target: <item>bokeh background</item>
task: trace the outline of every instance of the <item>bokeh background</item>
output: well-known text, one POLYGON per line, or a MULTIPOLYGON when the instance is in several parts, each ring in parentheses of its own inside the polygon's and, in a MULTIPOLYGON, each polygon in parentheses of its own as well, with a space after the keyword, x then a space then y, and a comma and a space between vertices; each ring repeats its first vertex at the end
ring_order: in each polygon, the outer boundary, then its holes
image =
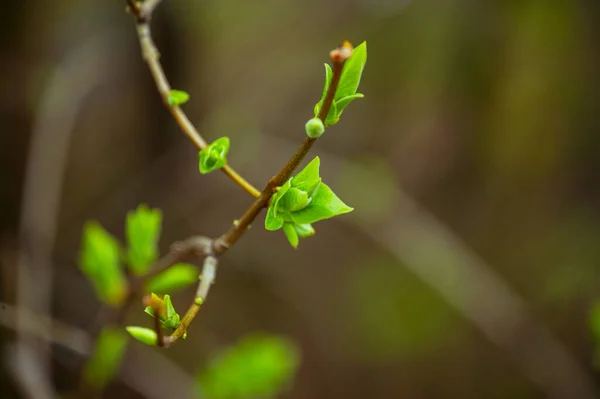
MULTIPOLYGON (((322 176, 355 211, 316 226, 318 233, 293 251, 282 234, 264 231, 261 219, 222 260, 216 286, 185 342, 163 351, 132 344, 118 378, 104 396, 113 398, 190 397, 194 376, 215 351, 256 330, 279 334, 294 340, 302 352, 302 365, 287 398, 594 398, 599 390, 600 378, 594 366, 595 342, 589 328, 589 309, 600 297, 600 5, 597 0, 559 0, 489 1, 457 0, 217 1, 165 0, 154 14, 154 35, 173 86, 192 94, 185 109, 208 141, 224 135, 231 137, 230 163, 258 187, 276 172, 303 137, 303 127, 320 95, 328 51, 347 38, 355 44, 368 40, 369 57, 360 89, 367 97, 350 105, 339 124, 329 129, 312 154, 322 157, 322 176)), ((14 351, 15 325, 8 315, 11 306, 23 306, 72 327, 92 332, 100 305, 76 263, 84 221, 94 219, 122 239, 125 213, 143 202, 162 209, 165 220, 160 248, 194 234, 219 236, 252 200, 221 174, 198 175, 197 153, 163 107, 139 51, 134 24, 122 1, 61 0, 51 1, 6 1, 1 10, 0 70, 3 80, 0 101, 0 230, 1 296, 4 303, 2 398, 24 397, 22 385, 36 376, 19 374, 14 351), (26 256, 29 268, 18 267, 26 256)), ((52 382, 61 393, 76 388, 83 357, 56 344, 49 355, 52 382)), ((128 314, 130 324, 150 324, 139 305, 128 314)), ((174 297, 176 307, 184 309, 194 295, 192 288, 174 297)))

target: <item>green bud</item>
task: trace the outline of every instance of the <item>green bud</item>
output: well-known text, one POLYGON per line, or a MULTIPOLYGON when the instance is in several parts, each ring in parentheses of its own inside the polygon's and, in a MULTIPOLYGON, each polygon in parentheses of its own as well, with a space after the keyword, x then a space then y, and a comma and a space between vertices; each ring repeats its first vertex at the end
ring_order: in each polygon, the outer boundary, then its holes
POLYGON ((308 193, 295 187, 291 187, 285 194, 279 203, 279 207, 278 212, 286 211, 291 212, 297 211, 303 209, 307 206, 309 202, 309 198, 308 193))
POLYGON ((170 105, 174 106, 178 106, 182 105, 188 101, 190 97, 190 96, 187 92, 179 90, 171 90, 168 95, 168 101, 170 105))
POLYGON ((321 136, 324 132, 325 131, 325 127, 323 123, 320 119, 315 117, 316 118, 309 119, 306 124, 305 126, 305 130, 308 137, 313 138, 317 138, 321 136))

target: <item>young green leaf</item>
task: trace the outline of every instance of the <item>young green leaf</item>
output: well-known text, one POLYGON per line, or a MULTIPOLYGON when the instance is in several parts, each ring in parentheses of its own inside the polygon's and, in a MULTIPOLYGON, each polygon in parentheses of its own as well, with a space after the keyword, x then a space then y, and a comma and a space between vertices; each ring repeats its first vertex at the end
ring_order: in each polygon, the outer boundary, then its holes
POLYGON ((345 97, 351 96, 355 94, 358 88, 363 70, 367 60, 367 45, 365 41, 353 49, 351 57, 345 62, 336 94, 334 98, 336 101, 345 97))
POLYGON ((270 231, 274 231, 280 229, 283 225, 284 223, 282 218, 280 217, 275 216, 275 213, 274 206, 270 206, 267 211, 267 214, 265 220, 265 229, 270 231))
POLYGON ((158 243, 160 236, 162 220, 162 214, 160 209, 155 208, 151 209, 145 204, 140 204, 136 210, 128 212, 126 220, 126 236, 128 244, 128 249, 127 256, 129 269, 136 275, 142 275, 146 273, 158 256, 158 243))
POLYGON ((242 339, 239 343, 216 356, 205 369, 198 376, 198 391, 199 396, 215 399, 236 399, 269 398, 279 397, 283 390, 288 387, 296 372, 299 362, 299 354, 294 344, 287 340, 273 336, 255 334, 242 339))
POLYGON ((336 124, 339 120, 338 116, 337 106, 335 102, 333 102, 326 118, 325 123, 326 126, 330 126, 336 124))
POLYGON ((158 339, 157 335, 155 331, 151 329, 137 326, 128 326, 124 329, 134 338, 139 341, 147 345, 152 346, 156 346, 158 339))
POLYGON ((171 90, 168 95, 168 103, 173 106, 179 106, 184 104, 189 100, 190 96, 187 92, 179 90, 171 90))
POLYGON ((321 181, 319 174, 320 163, 320 159, 317 155, 313 160, 306 165, 298 174, 291 179, 291 186, 297 188, 306 192, 311 196, 321 181))
POLYGON ((299 244, 299 236, 296 229, 295 228, 294 223, 287 222, 289 223, 284 223, 283 227, 283 231, 285 235, 292 247, 297 248, 299 244))
POLYGON ((82 271, 90 280, 94 287, 97 297, 105 303, 111 306, 119 306, 125 298, 128 285, 120 264, 120 257, 121 249, 117 240, 111 235, 98 223, 94 221, 85 223, 83 235, 79 266, 82 271))
POLYGON ((89 385, 96 388, 103 388, 111 381, 119 369, 127 343, 127 337, 122 330, 109 326, 103 328, 97 339, 93 353, 83 369, 82 379, 89 385))
POLYGON ((308 137, 313 138, 317 138, 321 136, 324 132, 325 131, 325 127, 323 123, 319 118, 315 117, 308 120, 305 125, 305 131, 308 137))
POLYGON ((299 224, 303 224, 312 223, 350 212, 354 209, 349 207, 335 195, 331 189, 324 183, 321 183, 318 188, 309 205, 305 208, 291 214, 291 217, 293 221, 299 224))
POLYGON ((336 109, 338 120, 341 115, 345 107, 346 107, 355 99, 360 98, 364 98, 364 95, 360 93, 357 93, 350 96, 344 97, 336 101, 336 109))
POLYGON ((180 315, 176 312, 169 295, 165 295, 163 298, 166 310, 166 314, 161 318, 161 326, 165 329, 175 329, 179 326, 180 322, 180 315))
POLYGON ((279 204, 282 199, 291 187, 291 179, 287 180, 282 187, 277 187, 276 192, 271 198, 269 208, 272 208, 272 218, 281 218, 281 215, 278 214, 279 208, 279 204))
POLYGON ((199 152, 199 170, 201 174, 205 174, 221 168, 227 164, 227 156, 230 146, 230 141, 228 137, 221 137, 213 142, 204 149, 199 152))
POLYGON ((322 91, 321 102, 323 101, 325 97, 331 81, 333 73, 330 65, 326 63, 324 64, 325 68, 325 81, 324 86, 322 91))
POLYGON ((184 288, 198 281, 199 271, 194 265, 183 263, 178 263, 157 275, 151 278, 146 282, 145 289, 149 292, 154 292, 162 294, 184 288))

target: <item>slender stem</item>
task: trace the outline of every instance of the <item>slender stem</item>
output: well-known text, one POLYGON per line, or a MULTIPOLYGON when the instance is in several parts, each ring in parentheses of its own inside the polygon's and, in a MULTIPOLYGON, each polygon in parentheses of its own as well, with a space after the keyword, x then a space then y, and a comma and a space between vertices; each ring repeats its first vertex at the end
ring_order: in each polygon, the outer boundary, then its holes
MULTIPOLYGON (((137 22, 137 31, 143 57, 149 68, 155 82, 156 86, 165 106, 170 112, 184 133, 195 146, 199 150, 206 148, 207 144, 181 107, 169 103, 169 94, 172 89, 159 59, 160 54, 152 38, 149 22, 153 11, 160 1, 146 1, 141 8, 136 4, 135 0, 127 0, 128 5, 137 22)), ((256 188, 229 166, 225 166, 221 171, 247 192, 255 198, 259 197, 260 193, 256 188)))
POLYGON ((180 324, 176 330, 169 336, 164 339, 164 345, 169 346, 171 345, 184 335, 201 308, 209 293, 210 288, 215 281, 217 264, 218 264, 216 257, 210 255, 205 258, 199 284, 194 301, 190 306, 181 320, 180 324))
MULTIPOLYGON (((220 255, 228 250, 247 230, 259 214, 268 204, 277 187, 281 186, 290 178, 292 174, 310 150, 317 139, 305 137, 302 143, 298 149, 279 172, 269 180, 267 184, 260 194, 256 199, 236 223, 224 234, 214 241, 213 249, 215 253, 220 255)), ((324 123, 333 103, 345 62, 352 55, 352 48, 347 41, 339 48, 334 50, 329 54, 333 63, 332 74, 332 78, 320 111, 318 117, 324 123)))

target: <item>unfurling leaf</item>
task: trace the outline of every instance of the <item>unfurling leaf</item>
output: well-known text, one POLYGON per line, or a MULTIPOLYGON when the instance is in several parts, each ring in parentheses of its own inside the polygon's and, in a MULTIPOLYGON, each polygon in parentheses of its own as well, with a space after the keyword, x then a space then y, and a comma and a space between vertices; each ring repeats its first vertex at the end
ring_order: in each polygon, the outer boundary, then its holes
POLYGON ((212 359, 208 367, 198 375, 198 390, 199 396, 215 399, 233 399, 272 398, 277 397, 291 383, 299 364, 299 355, 296 346, 288 340, 273 336, 254 334, 243 339, 234 346, 225 350, 212 359))
POLYGON ((150 299, 145 299, 146 309, 145 307, 144 312, 153 317, 156 317, 157 310, 159 314, 159 320, 163 329, 176 329, 180 323, 180 315, 176 312, 171 300, 170 295, 165 295, 162 299, 152 292, 150 299))
POLYGON ((184 288, 198 281, 199 271, 194 265, 183 263, 178 263, 157 275, 149 279, 145 285, 146 291, 162 294, 184 288))
POLYGON ((146 273, 158 256, 158 243, 160 236, 162 220, 162 214, 160 210, 156 208, 150 209, 146 204, 142 204, 134 211, 128 212, 126 222, 126 235, 128 246, 127 257, 129 269, 136 275, 142 275, 146 273))
POLYGON ((117 240, 111 235, 97 222, 93 221, 85 223, 83 235, 79 266, 82 271, 90 280, 94 287, 97 297, 105 303, 111 306, 119 306, 125 298, 128 285, 120 264, 120 257, 121 249, 117 240))
MULTIPOLYGON (((330 126, 339 122, 340 117, 347 105, 355 99, 365 97, 361 94, 356 92, 358 88, 367 58, 367 47, 366 42, 364 42, 352 50, 352 54, 344 64, 333 102, 324 122, 324 126, 330 126)), ((314 106, 314 116, 317 117, 321 111, 327 90, 331 82, 332 74, 331 68, 326 63, 326 79, 322 95, 320 101, 314 106)))
POLYGON ((367 60, 367 45, 365 41, 353 49, 351 57, 345 62, 336 93, 334 97, 336 101, 345 97, 351 96, 355 94, 358 88, 363 70, 367 60))
POLYGON ((171 90, 168 95, 168 101, 170 105, 175 106, 179 106, 184 104, 189 100, 190 96, 187 92, 179 90, 171 90))
POLYGON ((213 142, 204 149, 199 152, 199 169, 200 173, 205 174, 217 169, 221 168, 227 164, 227 159, 226 157, 229 151, 230 145, 230 141, 228 137, 221 137, 213 142))
POLYGON ((121 329, 109 326, 110 327, 104 327, 97 338, 93 354, 84 367, 82 377, 86 384, 96 388, 102 388, 110 382, 119 369, 127 343, 127 336, 121 329))
POLYGON ((137 326, 127 326, 125 329, 132 337, 141 342, 147 345, 152 346, 156 346, 158 339, 157 335, 155 331, 151 329, 137 326))

